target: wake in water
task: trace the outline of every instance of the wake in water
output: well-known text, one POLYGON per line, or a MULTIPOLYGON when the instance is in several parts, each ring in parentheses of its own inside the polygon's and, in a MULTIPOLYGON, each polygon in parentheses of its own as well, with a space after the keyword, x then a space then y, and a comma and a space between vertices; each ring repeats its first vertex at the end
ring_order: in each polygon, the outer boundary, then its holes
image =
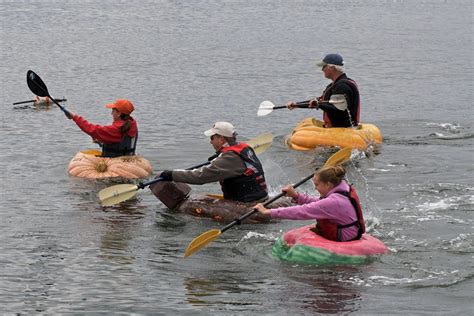
MULTIPOLYGON (((390 144, 420 145, 435 144, 452 144, 443 141, 462 140, 466 140, 474 138, 474 132, 472 132, 470 127, 465 127, 458 124, 450 123, 437 123, 432 122, 424 124, 430 130, 436 129, 436 131, 428 131, 427 135, 418 136, 414 136, 410 138, 399 139, 388 137, 385 138, 384 142, 390 144)), ((458 145, 457 141, 454 145, 458 145)))

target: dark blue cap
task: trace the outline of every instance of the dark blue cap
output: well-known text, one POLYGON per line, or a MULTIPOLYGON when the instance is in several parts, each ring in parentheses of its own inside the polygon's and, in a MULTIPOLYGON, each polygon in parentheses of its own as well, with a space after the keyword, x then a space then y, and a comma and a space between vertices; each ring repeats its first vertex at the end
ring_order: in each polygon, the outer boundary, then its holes
POLYGON ((344 64, 344 62, 342 56, 338 54, 329 54, 325 56, 323 60, 317 63, 317 66, 321 67, 327 64, 331 64, 341 66, 345 65, 344 64))

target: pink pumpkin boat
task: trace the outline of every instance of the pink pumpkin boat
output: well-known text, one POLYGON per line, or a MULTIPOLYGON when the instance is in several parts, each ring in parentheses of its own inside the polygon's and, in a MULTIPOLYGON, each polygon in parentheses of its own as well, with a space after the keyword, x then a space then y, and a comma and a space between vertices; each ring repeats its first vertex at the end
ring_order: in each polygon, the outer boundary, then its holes
POLYGON ((376 238, 367 234, 363 235, 360 240, 344 242, 339 242, 328 240, 318 235, 309 229, 315 226, 313 225, 303 227, 294 229, 287 232, 277 240, 272 250, 273 256, 282 260, 303 263, 320 265, 327 264, 360 264, 366 262, 369 257, 382 254, 387 253, 388 249, 383 242, 376 238))

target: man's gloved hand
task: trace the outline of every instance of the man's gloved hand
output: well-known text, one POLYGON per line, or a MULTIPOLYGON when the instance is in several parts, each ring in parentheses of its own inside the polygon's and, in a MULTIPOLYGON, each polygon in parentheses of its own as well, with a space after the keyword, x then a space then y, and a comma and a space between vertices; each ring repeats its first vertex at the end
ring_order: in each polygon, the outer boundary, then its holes
POLYGON ((159 175, 163 180, 164 181, 173 181, 172 174, 172 170, 166 170, 162 171, 159 175))

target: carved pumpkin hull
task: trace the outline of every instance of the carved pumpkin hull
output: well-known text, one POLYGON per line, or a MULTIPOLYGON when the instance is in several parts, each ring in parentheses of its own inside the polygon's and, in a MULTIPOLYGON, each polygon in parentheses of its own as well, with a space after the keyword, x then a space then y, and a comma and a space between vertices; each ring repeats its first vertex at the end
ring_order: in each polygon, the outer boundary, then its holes
POLYGON ((382 142, 382 136, 380 131, 375 125, 363 123, 357 129, 349 128, 323 128, 323 122, 310 118, 306 118, 299 123, 293 130, 291 135, 287 136, 285 141, 291 150, 304 151, 312 150, 318 147, 337 147, 341 148, 348 147, 363 150, 367 149, 371 145, 380 145, 382 142))
MULTIPOLYGON (((151 191, 159 200, 169 208, 177 212, 183 213, 198 217, 210 218, 220 223, 229 223, 248 212, 252 209, 256 202, 249 202, 247 203, 217 198, 213 195, 195 194, 190 194, 190 187, 183 183, 168 182, 164 181, 150 186, 151 191)), ((244 224, 250 224, 276 222, 268 216, 257 213, 241 222, 244 224)), ((283 198, 271 204, 270 207, 272 208, 291 205, 288 199, 283 198)))
POLYGON ((103 179, 119 177, 129 179, 139 179, 148 177, 152 172, 152 167, 149 161, 139 156, 125 156, 112 158, 98 157, 94 155, 83 152, 78 152, 68 165, 68 173, 73 176, 91 179, 103 179))
POLYGON ((361 239, 352 241, 343 242, 339 242, 328 240, 316 234, 310 229, 315 227, 315 224, 294 229, 287 232, 275 242, 272 251, 273 256, 282 260, 317 265, 331 264, 329 265, 340 264, 361 264, 367 262, 370 256, 380 255, 388 252, 388 249, 383 242, 376 238, 367 234, 363 234, 361 239))

